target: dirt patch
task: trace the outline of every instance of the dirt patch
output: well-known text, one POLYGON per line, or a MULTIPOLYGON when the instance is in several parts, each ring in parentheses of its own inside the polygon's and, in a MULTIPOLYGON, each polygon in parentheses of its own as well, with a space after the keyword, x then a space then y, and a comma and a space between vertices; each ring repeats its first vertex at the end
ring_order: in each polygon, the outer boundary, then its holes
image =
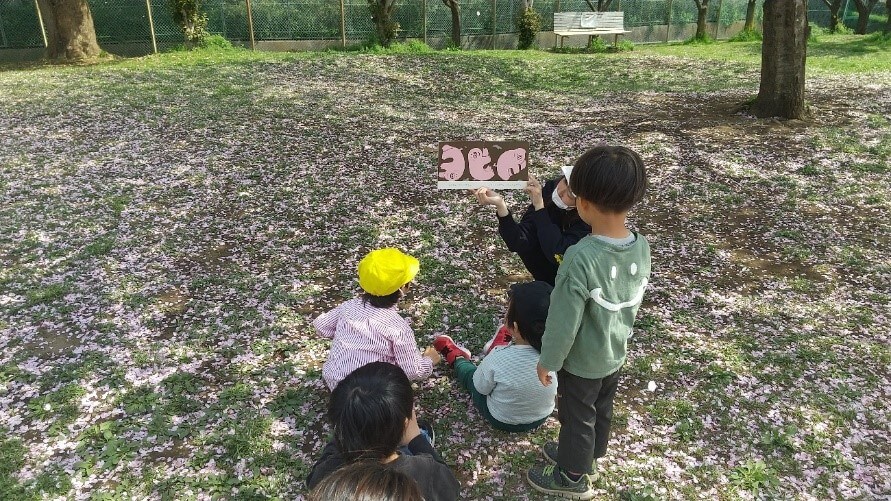
POLYGON ((41 326, 37 330, 36 334, 30 337, 28 341, 22 345, 22 349, 27 353, 37 356, 44 359, 51 359, 70 352, 74 348, 81 346, 81 340, 56 330, 41 326))

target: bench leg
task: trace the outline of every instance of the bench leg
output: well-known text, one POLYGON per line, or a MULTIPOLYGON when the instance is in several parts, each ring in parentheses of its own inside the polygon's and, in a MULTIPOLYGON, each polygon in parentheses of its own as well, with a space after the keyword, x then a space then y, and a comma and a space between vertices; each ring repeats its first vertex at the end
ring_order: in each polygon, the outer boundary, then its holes
POLYGON ((614 40, 614 47, 617 48, 618 34, 616 34, 614 40))

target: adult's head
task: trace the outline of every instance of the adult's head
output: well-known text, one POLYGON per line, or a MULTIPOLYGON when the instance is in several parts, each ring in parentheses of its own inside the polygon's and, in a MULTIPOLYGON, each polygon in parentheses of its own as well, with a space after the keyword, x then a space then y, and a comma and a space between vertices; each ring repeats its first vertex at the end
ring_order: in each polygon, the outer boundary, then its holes
POLYGON ((329 419, 334 428, 334 442, 347 462, 363 459, 381 460, 390 456, 396 451, 413 411, 414 394, 409 380, 402 369, 395 365, 384 362, 373 362, 355 370, 339 383, 332 393, 328 411, 329 419))
POLYGON ((585 152, 574 164, 569 186, 573 194, 578 198, 593 204, 601 211, 607 213, 626 213, 643 198, 647 187, 647 176, 644 164, 640 156, 631 149, 621 146, 597 146, 585 152))
POLYGON ((563 210, 574 210, 576 207, 576 198, 569 186, 573 166, 565 166, 561 168, 563 173, 562 177, 558 178, 554 190, 551 195, 551 202, 557 207, 563 210))
POLYGON ((416 481, 400 471, 394 470, 376 461, 360 461, 343 467, 337 471, 327 476, 309 495, 308 501, 422 501, 422 495, 416 481))
POLYGON ((377 308, 386 308, 395 305, 402 296, 404 287, 415 278, 419 270, 419 260, 394 248, 384 248, 371 251, 361 260, 358 266, 359 283, 364 292, 363 299, 377 308))

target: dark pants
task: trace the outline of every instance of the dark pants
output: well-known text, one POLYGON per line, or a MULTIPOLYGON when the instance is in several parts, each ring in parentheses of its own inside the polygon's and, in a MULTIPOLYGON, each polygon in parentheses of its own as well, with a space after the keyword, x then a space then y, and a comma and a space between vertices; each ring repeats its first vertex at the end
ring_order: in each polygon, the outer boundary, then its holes
POLYGON ((525 432, 536 428, 545 422, 548 416, 532 423, 515 425, 501 422, 493 417, 488 409, 487 400, 487 396, 480 393, 475 387, 473 380, 473 376, 476 370, 476 365, 466 359, 458 357, 455 362, 454 367, 455 377, 470 394, 475 406, 483 416, 494 428, 508 432, 525 432))
POLYGON ((559 435, 558 464, 562 469, 576 473, 591 473, 593 460, 605 455, 609 438, 613 411, 613 404, 621 370, 599 379, 590 379, 579 377, 562 370, 558 374, 558 417, 561 427, 559 435))

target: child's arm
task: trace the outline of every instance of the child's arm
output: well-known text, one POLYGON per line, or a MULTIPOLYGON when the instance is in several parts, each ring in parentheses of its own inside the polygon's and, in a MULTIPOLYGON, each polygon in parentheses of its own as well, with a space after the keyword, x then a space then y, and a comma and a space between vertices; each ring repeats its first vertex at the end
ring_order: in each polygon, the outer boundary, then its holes
POLYGON ((497 384, 494 379, 495 359, 495 353, 492 353, 484 358, 473 375, 473 382, 474 386, 479 393, 485 395, 491 394, 497 384))
POLYGON ((414 380, 424 379, 430 376, 432 373, 434 362, 430 357, 421 355, 415 339, 414 334, 410 327, 406 325, 404 329, 400 329, 392 342, 393 355, 396 360, 396 365, 403 369, 409 379, 414 380))
POLYGON ((542 369, 557 372, 562 368, 565 360, 573 345, 584 314, 589 292, 574 276, 571 269, 566 269, 561 266, 551 297, 539 361, 539 376, 541 380, 542 369))
POLYGON ((319 316, 313 321, 313 325, 317 331, 322 337, 329 338, 333 338, 336 330, 336 327, 339 321, 341 309, 343 305, 341 304, 335 308, 319 316))

